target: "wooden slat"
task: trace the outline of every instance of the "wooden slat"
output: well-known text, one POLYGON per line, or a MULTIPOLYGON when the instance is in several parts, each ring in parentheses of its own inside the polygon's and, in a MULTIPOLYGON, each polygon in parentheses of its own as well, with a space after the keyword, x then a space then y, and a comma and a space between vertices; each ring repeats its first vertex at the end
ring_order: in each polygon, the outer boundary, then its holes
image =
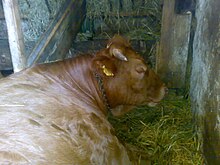
POLYGON ((12 61, 14 72, 17 72, 25 68, 26 66, 26 61, 24 49, 24 43, 23 36, 21 28, 21 23, 19 10, 18 5, 18 0, 3 0, 3 5, 5 18, 8 32, 8 36, 10 49, 12 60, 12 61))
POLYGON ((189 44, 190 33, 191 21, 192 15, 190 14, 179 15, 174 13, 175 5, 175 0, 170 0, 168 1, 164 1, 163 15, 162 20, 162 26, 160 44, 158 53, 157 57, 156 68, 157 72, 161 77, 165 81, 169 88, 185 88, 185 83, 187 63, 189 44))
POLYGON ((0 1, 0 19, 4 19, 4 15, 3 8, 2 1, 0 1))
POLYGON ((0 9, 0 20, 5 18, 4 15, 3 11, 0 9))
POLYGON ((85 10, 86 1, 84 0, 67 0, 67 1, 64 6, 59 12, 46 31, 42 36, 39 41, 36 45, 32 52, 29 56, 28 61, 28 66, 30 66, 34 64, 35 63, 41 63, 47 61, 53 61, 59 59, 63 59, 71 46, 73 40, 80 28, 84 18, 86 9, 85 10))
MULTIPOLYGON (((150 17, 152 16, 148 13, 150 12, 140 12, 136 13, 138 12, 129 11, 125 12, 124 11, 122 12, 118 12, 120 13, 114 12, 110 13, 109 12, 108 17, 112 18, 110 17, 115 18, 115 17, 119 18, 117 17, 133 18, 141 18, 150 17)), ((93 19, 98 19, 103 18, 105 17, 104 13, 103 15, 94 16, 93 19)))
POLYGON ((193 44, 193 57, 191 75, 190 91, 191 105, 191 110, 193 114, 193 124, 197 134, 196 135, 198 138, 198 142, 201 144, 200 151, 203 154, 204 162, 203 164, 212 165, 216 165, 220 164, 220 27, 220 19, 219 15, 220 1, 218 0, 197 0, 196 17, 196 23, 195 34, 193 44))
POLYGON ((0 70, 7 70, 11 69, 9 70, 13 69, 12 63, 11 60, 11 56, 9 47, 8 40, 0 40, 0 70))

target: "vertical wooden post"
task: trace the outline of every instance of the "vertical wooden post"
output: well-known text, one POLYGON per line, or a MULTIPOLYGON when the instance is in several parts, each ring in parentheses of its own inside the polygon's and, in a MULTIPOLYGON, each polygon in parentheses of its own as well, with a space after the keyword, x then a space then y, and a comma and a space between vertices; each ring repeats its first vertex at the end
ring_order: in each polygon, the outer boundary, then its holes
POLYGON ((162 25, 160 45, 158 50, 156 68, 157 72, 166 83, 169 88, 185 88, 185 78, 187 65, 187 61, 190 35, 191 19, 192 15, 190 13, 180 14, 175 14, 175 0, 168 0, 164 2, 162 21, 162 25))
POLYGON ((26 64, 26 59, 24 50, 24 41, 22 32, 21 27, 21 22, 19 10, 18 5, 18 0, 2 0, 3 4, 5 18, 7 26, 9 43, 12 60, 14 72, 17 72, 25 68, 26 64))
POLYGON ((203 142, 203 151, 207 162, 203 164, 216 165, 220 163, 220 18, 219 14, 220 2, 219 0, 198 0, 197 3, 196 14, 197 26, 196 28, 193 46, 193 60, 192 64, 191 87, 190 92, 191 90, 192 109, 197 126, 197 131, 201 138, 203 142))

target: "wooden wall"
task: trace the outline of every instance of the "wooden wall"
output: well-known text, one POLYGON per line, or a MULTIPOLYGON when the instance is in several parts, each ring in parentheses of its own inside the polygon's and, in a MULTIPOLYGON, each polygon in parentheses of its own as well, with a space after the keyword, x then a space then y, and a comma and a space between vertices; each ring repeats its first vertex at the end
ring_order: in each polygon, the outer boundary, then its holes
POLYGON ((169 88, 185 88, 186 75, 189 46, 190 33, 191 29, 191 25, 192 15, 190 11, 183 13, 179 13, 177 14, 175 9, 175 5, 177 1, 173 0, 165 1, 164 2, 162 20, 161 34, 159 50, 157 55, 157 59, 156 68, 157 72, 162 78, 166 83, 169 88))
POLYGON ((220 0, 198 0, 197 3, 196 13, 197 25, 193 46, 193 60, 192 64, 191 85, 191 90, 192 110, 194 114, 194 118, 197 125, 197 131, 200 137, 203 142, 203 152, 208 165, 216 165, 220 163, 220 17, 219 13, 220 5, 220 0))
MULTIPOLYGON (((46 17, 50 17, 43 21, 41 20, 43 16, 41 15, 39 19, 37 14, 27 16, 27 15, 33 7, 31 0, 21 1, 15 0, 3 0, 0 4, 0 66, 0 70, 9 70, 14 69, 14 71, 18 71, 35 63, 41 63, 47 61, 54 61, 59 59, 63 59, 69 50, 76 35, 79 31, 86 14, 86 0, 62 0, 62 6, 57 13, 54 13, 54 10, 50 9, 49 4, 43 4, 44 8, 46 6, 48 7, 48 11, 38 8, 38 11, 42 10, 43 13, 47 12, 46 17), (26 22, 32 22, 35 18, 36 20, 37 27, 45 26, 44 29, 40 29, 44 31, 37 32, 32 39, 30 39, 32 30, 38 30, 33 27, 28 27, 29 24, 26 22), (19 57, 17 61, 24 59, 23 66, 22 68, 18 69, 15 64, 15 57, 19 57), (13 45, 22 45, 24 47, 16 50, 23 50, 25 45, 25 51, 16 54, 14 51, 13 45), (14 31, 21 31, 15 34, 27 34, 22 37, 14 37, 19 39, 17 41, 11 38, 16 35, 12 34, 12 30, 14 26, 14 31), (6 15, 10 15, 14 13, 15 10, 17 12, 14 17, 9 17, 6 15), (5 10, 5 17, 3 14, 3 5, 5 10), (41 36, 36 38, 37 33, 41 34, 41 36), (51 19, 50 25, 47 19, 51 19), (13 8, 8 5, 13 4, 13 8), (21 13, 17 10, 24 11, 21 13), (16 17, 16 22, 15 20, 11 20, 16 17), (7 23, 8 29, 6 26, 5 21, 7 23), (9 52, 9 46, 11 50, 9 52), (20 13, 21 15, 21 20, 20 17, 20 13)), ((45 0, 44 2, 50 2, 45 0)))
POLYGON ((148 34, 153 33, 160 31, 161 11, 161 5, 160 0, 155 0, 151 1, 147 0, 107 0, 109 1, 103 0, 87 0, 87 17, 82 29, 84 32, 89 31, 97 36, 101 33, 106 33, 111 35, 115 33, 122 33, 127 35, 132 36, 132 39, 142 39, 151 38, 148 36, 154 36, 148 34), (135 29, 137 31, 135 34, 135 29))
POLYGON ((40 63, 57 60, 64 59, 72 44, 76 35, 79 31, 85 17, 86 11, 85 9, 86 5, 86 0, 67 0, 64 5, 60 10, 60 12, 56 15, 55 19, 51 22, 44 34, 41 37, 35 46, 33 50, 29 56, 27 61, 27 65, 30 66, 34 64, 35 63, 40 63))
POLYGON ((21 26, 21 21, 19 8, 18 4, 18 0, 2 0, 3 4, 5 20, 6 20, 7 29, 9 44, 11 56, 13 67, 14 72, 17 72, 25 68, 26 64, 25 48, 24 43, 24 39, 21 26))

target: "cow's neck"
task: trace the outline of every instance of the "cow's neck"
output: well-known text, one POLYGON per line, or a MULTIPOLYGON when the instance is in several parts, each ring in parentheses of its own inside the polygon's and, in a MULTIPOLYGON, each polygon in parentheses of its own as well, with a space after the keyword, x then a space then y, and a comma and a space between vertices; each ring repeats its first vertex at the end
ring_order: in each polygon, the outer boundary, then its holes
POLYGON ((77 97, 73 99, 79 99, 84 105, 88 106, 88 110, 93 109, 93 110, 98 109, 105 115, 107 115, 107 111, 106 102, 103 98, 103 94, 101 90, 100 89, 100 85, 97 80, 97 78, 91 69, 91 66, 92 56, 85 56, 81 57, 78 57, 73 60, 66 61, 67 65, 64 66, 67 70, 66 75, 68 80, 69 80, 72 87, 72 92, 77 97))
POLYGON ((102 95, 102 99, 105 105, 107 112, 110 112, 111 111, 111 107, 110 107, 106 92, 104 86, 103 80, 101 76, 97 73, 95 72, 94 74, 98 83, 100 91, 102 95))

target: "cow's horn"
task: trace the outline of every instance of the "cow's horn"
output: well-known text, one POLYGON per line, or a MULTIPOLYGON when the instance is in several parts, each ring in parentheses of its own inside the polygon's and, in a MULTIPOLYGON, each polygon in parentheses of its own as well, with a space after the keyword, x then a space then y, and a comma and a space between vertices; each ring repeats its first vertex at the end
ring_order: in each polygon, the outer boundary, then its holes
POLYGON ((112 42, 108 43, 106 47, 109 48, 111 46, 112 42))
POLYGON ((117 58, 123 61, 128 61, 127 57, 124 56, 126 55, 124 55, 117 49, 113 49, 113 55, 117 58))

